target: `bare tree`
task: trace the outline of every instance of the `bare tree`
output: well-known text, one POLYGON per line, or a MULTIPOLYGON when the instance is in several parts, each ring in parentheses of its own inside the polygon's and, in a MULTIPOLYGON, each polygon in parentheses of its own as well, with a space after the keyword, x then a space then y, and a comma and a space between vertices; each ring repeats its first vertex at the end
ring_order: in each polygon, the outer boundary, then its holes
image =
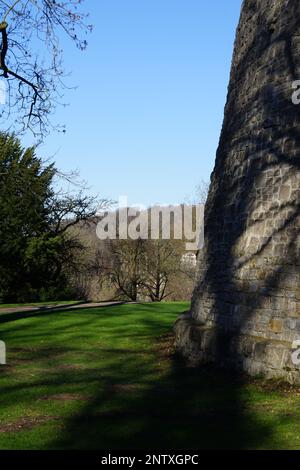
POLYGON ((196 186, 191 195, 187 196, 185 199, 186 204, 193 205, 201 204, 205 204, 208 196, 209 188, 209 183, 205 181, 202 179, 198 185, 196 186))
POLYGON ((96 213, 100 206, 104 208, 108 207, 111 201, 104 199, 99 200, 97 197, 86 195, 82 189, 77 193, 68 193, 58 194, 54 197, 49 199, 49 207, 47 208, 49 212, 49 221, 55 234, 62 234, 68 231, 72 227, 78 225, 78 223, 95 224, 94 220, 96 213))
POLYGON ((144 240, 139 239, 137 240, 110 240, 109 247, 110 245, 111 262, 107 270, 107 274, 111 282, 115 286, 117 293, 117 297, 124 297, 133 301, 137 301, 141 292, 141 287, 144 283, 144 270, 145 242, 144 240))
POLYGON ((170 288, 170 283, 173 274, 175 274, 179 269, 181 256, 178 242, 174 240, 149 240, 145 246, 143 286, 147 294, 153 302, 160 302, 164 300, 172 294, 172 290, 170 288))
POLYGON ((82 0, 0 0, 0 31, 1 37, 0 60, 0 69, 8 87, 8 98, 7 103, 0 115, 4 123, 12 123, 13 130, 22 132, 27 129, 31 130, 35 136, 41 138, 46 135, 53 126, 50 118, 54 111, 57 104, 61 102, 64 87, 63 52, 60 44, 62 36, 66 35, 81 51, 87 47, 87 40, 80 38, 81 34, 86 34, 93 28, 86 23, 88 16, 81 11, 82 0))

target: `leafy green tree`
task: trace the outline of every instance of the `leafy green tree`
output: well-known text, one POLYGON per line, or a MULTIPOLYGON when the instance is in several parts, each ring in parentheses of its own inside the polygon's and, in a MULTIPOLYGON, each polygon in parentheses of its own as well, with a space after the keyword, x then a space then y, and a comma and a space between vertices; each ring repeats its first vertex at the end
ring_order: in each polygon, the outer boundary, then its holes
POLYGON ((44 165, 43 161, 35 155, 35 148, 23 149, 18 139, 6 134, 0 134, 0 297, 1 301, 27 301, 70 295, 67 288, 69 269, 76 269, 76 259, 78 252, 84 248, 79 240, 72 236, 68 232, 69 227, 81 221, 86 220, 95 215, 94 199, 85 196, 81 193, 74 195, 58 195, 54 190, 54 182, 57 171, 53 164, 44 165))

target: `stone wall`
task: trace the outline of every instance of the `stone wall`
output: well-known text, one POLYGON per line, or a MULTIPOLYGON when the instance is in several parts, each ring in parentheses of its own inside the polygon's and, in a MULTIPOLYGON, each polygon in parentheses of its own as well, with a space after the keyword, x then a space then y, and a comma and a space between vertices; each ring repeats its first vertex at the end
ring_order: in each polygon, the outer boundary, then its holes
POLYGON ((199 275, 192 302, 191 312, 176 322, 176 344, 179 351, 191 359, 202 362, 213 361, 221 365, 241 368, 252 374, 264 374, 269 377, 284 377, 291 381, 300 381, 300 368, 291 362, 293 340, 300 340, 300 245, 299 237, 300 219, 300 107, 292 103, 293 82, 300 79, 300 0, 244 0, 236 38, 224 121, 207 203, 205 219, 206 240, 204 249, 199 256, 199 275))

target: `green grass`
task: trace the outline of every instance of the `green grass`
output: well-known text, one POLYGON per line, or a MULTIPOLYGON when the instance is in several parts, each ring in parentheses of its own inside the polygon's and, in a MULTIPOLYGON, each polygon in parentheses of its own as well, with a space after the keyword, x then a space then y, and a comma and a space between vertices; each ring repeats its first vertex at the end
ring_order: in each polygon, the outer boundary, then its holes
POLYGON ((3 308, 9 308, 26 307, 30 306, 35 307, 51 306, 62 305, 70 305, 78 302, 76 301, 50 301, 46 302, 42 302, 22 303, 18 303, 4 304, 0 304, 0 309, 3 308))
POLYGON ((154 449, 173 448, 181 449, 196 448, 300 449, 300 390, 242 378, 210 370, 187 368, 171 354, 171 327, 179 313, 188 307, 183 303, 124 305, 115 307, 55 312, 44 312, 28 318, 11 319, 3 316, 0 320, 0 339, 6 341, 8 366, 0 366, 0 449, 61 449, 150 448, 154 449))

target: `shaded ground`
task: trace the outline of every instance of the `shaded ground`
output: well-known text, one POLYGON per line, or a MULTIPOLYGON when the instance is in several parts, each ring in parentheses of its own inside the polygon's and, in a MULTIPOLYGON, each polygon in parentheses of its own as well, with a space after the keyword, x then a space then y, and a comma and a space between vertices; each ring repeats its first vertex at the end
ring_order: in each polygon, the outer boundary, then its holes
POLYGON ((279 448, 300 449, 300 389, 226 374, 211 370, 186 368, 173 354, 172 326, 178 314, 188 307, 183 303, 124 305, 87 309, 35 313, 33 317, 13 319, 0 324, 0 339, 6 341, 8 352, 8 366, 0 366, 0 449, 39 449, 168 448, 279 448))
POLYGON ((19 304, 15 304, 15 307, 8 304, 5 306, 0 304, 0 324, 8 322, 15 321, 19 319, 30 318, 38 314, 47 314, 69 310, 76 310, 78 309, 83 310, 90 309, 107 307, 111 307, 121 305, 126 302, 116 301, 112 301, 95 303, 89 302, 90 303, 77 301, 75 302, 61 302, 56 303, 52 302, 44 304, 25 304, 23 305, 19 304))
POLYGON ((53 310, 83 309, 99 307, 107 307, 116 305, 120 305, 125 302, 112 301, 110 302, 97 302, 99 303, 92 302, 67 301, 63 302, 56 302, 29 304, 0 304, 0 315, 11 313, 31 313, 42 312, 53 310))

